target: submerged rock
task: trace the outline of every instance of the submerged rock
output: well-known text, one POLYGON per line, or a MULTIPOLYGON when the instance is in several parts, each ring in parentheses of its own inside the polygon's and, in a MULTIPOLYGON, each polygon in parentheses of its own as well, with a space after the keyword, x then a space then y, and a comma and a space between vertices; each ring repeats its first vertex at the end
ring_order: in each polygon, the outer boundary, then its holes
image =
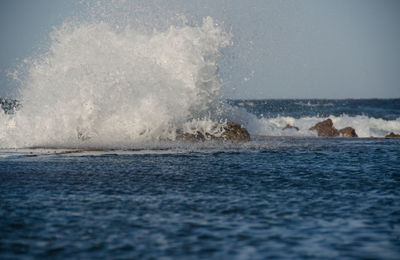
POLYGON ((214 135, 210 133, 204 133, 197 131, 194 133, 188 133, 181 130, 177 130, 177 139, 180 140, 192 142, 211 140, 231 141, 238 142, 250 141, 250 135, 247 130, 247 129, 235 123, 227 123, 227 125, 223 127, 223 133, 219 136, 214 135))
POLYGON ((385 136, 385 138, 400 138, 400 134, 396 134, 392 132, 391 133, 385 136))
POLYGON ((309 130, 314 131, 312 130, 317 130, 318 134, 318 136, 331 137, 335 137, 340 135, 339 131, 333 126, 333 123, 331 119, 329 118, 324 121, 318 123, 314 126, 309 129, 309 130))
POLYGON ((345 127, 347 128, 344 128, 340 130, 339 129, 340 134, 344 137, 351 137, 355 138, 358 137, 358 136, 354 128, 350 127, 345 127))
POLYGON ((294 130, 299 131, 299 128, 295 126, 293 126, 289 124, 288 124, 281 130, 292 129, 296 129, 294 130))

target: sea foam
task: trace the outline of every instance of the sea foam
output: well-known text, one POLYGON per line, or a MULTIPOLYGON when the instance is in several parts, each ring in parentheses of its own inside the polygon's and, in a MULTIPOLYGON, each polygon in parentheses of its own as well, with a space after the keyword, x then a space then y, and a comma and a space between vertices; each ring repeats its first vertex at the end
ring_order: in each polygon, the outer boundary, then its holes
POLYGON ((333 115, 325 117, 309 116, 298 118, 296 118, 289 116, 281 116, 269 118, 264 118, 264 117, 251 120, 247 124, 249 132, 254 135, 265 136, 299 136, 308 137, 317 136, 317 132, 308 130, 313 126, 319 122, 326 120, 327 118, 331 118, 335 128, 340 129, 350 126, 354 128, 358 136, 366 138, 371 137, 383 137, 391 132, 400 132, 400 119, 394 120, 385 120, 381 118, 368 117, 364 115, 354 116, 350 116, 345 114, 337 117, 333 115), (292 129, 283 130, 288 124, 299 128, 299 131, 292 129))

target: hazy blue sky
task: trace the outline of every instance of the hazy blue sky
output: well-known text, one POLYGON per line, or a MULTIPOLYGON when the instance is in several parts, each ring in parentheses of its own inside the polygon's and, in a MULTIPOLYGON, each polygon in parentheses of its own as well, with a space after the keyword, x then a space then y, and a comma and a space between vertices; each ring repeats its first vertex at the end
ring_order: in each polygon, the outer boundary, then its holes
MULTIPOLYGON (((300 1, 276 0, 270 1, 260 0, 250 1, 232 0, 180 1, 165 1, 177 10, 186 10, 189 16, 200 17, 209 15, 225 22, 226 26, 232 28, 235 44, 231 58, 225 59, 221 67, 222 74, 228 82, 224 92, 226 97, 241 98, 379 98, 400 97, 400 0, 308 0, 300 1)), ((0 59, 0 96, 12 96, 15 85, 6 78, 7 71, 16 67, 26 57, 32 56, 37 51, 48 43, 48 34, 54 26, 59 26, 64 19, 79 12, 78 1, 52 0, 1 0, 0 5, 0 34, 1 38, 0 59)))

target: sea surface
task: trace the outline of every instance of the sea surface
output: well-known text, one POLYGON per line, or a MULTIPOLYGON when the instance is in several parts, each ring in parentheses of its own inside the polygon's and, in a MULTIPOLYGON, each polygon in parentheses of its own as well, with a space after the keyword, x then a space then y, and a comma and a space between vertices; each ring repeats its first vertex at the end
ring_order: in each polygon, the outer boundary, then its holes
POLYGON ((270 259, 400 259, 400 139, 390 139, 363 137, 357 138, 322 138, 307 130, 313 123, 331 117, 336 125, 344 124, 355 127, 358 133, 373 133, 381 137, 392 131, 399 133, 400 99, 387 100, 229 100, 230 105, 250 112, 257 121, 267 122, 268 131, 257 128, 251 131, 252 141, 243 143, 213 142, 186 143, 177 141, 157 141, 127 148, 41 147, 4 147, 0 149, 0 259, 270 259), (294 130, 281 130, 286 123, 299 126, 301 134, 294 130))
MULTIPOLYGON (((83 6, 76 15, 53 27, 42 46, 32 46, 35 51, 9 72, 17 88, 14 100, 1 98, 0 121, 0 259, 305 259, 400 259, 400 139, 384 139, 391 131, 400 135, 400 99, 325 100, 313 99, 278 100, 226 100, 224 88, 245 87, 241 80, 229 82, 229 73, 246 74, 240 67, 250 68, 256 64, 239 64, 250 57, 243 44, 238 44, 229 22, 219 21, 209 16, 181 13, 170 10, 154 11, 158 2, 146 1, 137 6, 131 1, 80 1, 83 6), (252 141, 238 143, 210 140, 195 142, 180 141, 179 134, 222 137, 224 129, 230 121, 239 124, 248 130, 252 141), (327 118, 331 119, 335 128, 353 127, 359 138, 323 138, 308 129, 327 118), (287 124, 298 128, 286 128, 287 124)), ((275 87, 266 83, 260 87, 266 91, 275 87)), ((244 81, 252 77, 243 75, 244 81)))

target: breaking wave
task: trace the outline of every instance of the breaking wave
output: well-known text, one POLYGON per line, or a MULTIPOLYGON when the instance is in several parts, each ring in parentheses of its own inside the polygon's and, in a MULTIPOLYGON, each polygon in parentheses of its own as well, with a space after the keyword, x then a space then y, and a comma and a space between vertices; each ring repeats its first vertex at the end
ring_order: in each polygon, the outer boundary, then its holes
POLYGON ((30 62, 20 96, 22 107, 13 115, 0 114, 1 125, 0 138, 2 147, 65 146, 100 146, 104 147, 127 146, 140 142, 159 140, 175 140, 177 129, 211 131, 218 124, 224 124, 228 118, 223 116, 223 103, 220 99, 220 93, 223 83, 218 73, 218 62, 221 56, 221 50, 231 44, 231 34, 227 32, 210 17, 205 17, 199 26, 179 25, 171 25, 168 29, 162 30, 137 31, 129 25, 124 28, 116 28, 104 21, 79 23, 67 22, 51 33, 51 44, 48 52, 30 62))
MULTIPOLYGON (((53 29, 47 51, 26 61, 18 102, 1 102, 5 111, 0 110, 0 148, 44 147, 61 148, 135 148, 138 144, 177 140, 177 132, 197 133, 204 132, 219 136, 225 124, 229 121, 244 125, 253 136, 315 136, 316 132, 308 131, 310 127, 326 118, 315 116, 306 117, 274 116, 266 117, 247 112, 241 103, 234 105, 220 98, 224 83, 219 73, 219 61, 223 57, 222 51, 232 45, 232 34, 211 17, 206 17, 199 23, 186 21, 184 17, 168 20, 159 27, 151 27, 146 21, 145 28, 131 23, 114 23, 112 19, 94 16, 87 21, 72 19, 53 29), (281 130, 288 124, 298 126, 299 132, 294 129, 281 130)), ((360 137, 383 136, 391 131, 400 132, 400 120, 387 120, 364 116, 342 116, 331 116, 337 129, 352 125, 360 137)), ((294 104, 300 107, 311 108, 318 107, 329 108, 334 107, 333 103, 308 102, 294 104)), ((251 102, 247 104, 257 111, 257 105, 251 102)), ((265 109, 260 102, 261 111, 265 109)))
POLYGON ((267 136, 317 136, 316 131, 309 131, 309 129, 317 123, 329 118, 331 118, 335 128, 340 129, 350 126, 354 128, 358 136, 366 138, 371 137, 383 137, 391 132, 400 133, 400 119, 394 120, 387 120, 380 118, 369 117, 364 115, 352 116, 347 115, 335 116, 332 115, 327 117, 321 117, 309 116, 298 118, 287 116, 280 116, 272 118, 262 118, 255 120, 251 120, 248 125, 248 131, 254 135, 267 136), (292 128, 282 130, 288 125, 299 127, 299 131, 292 128))

